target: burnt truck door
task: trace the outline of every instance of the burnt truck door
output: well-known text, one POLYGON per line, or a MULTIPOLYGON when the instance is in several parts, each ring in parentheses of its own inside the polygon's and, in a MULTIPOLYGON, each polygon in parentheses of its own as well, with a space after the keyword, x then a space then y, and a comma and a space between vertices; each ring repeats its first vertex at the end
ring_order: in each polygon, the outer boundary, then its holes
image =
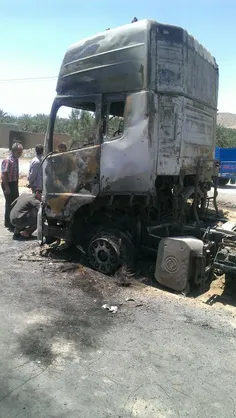
POLYGON ((101 95, 89 95, 81 97, 74 98, 57 98, 54 103, 52 110, 52 115, 51 126, 48 137, 49 145, 48 150, 51 152, 45 160, 43 167, 44 179, 44 184, 45 214, 47 218, 67 220, 71 220, 78 209, 82 206, 93 201, 99 193, 101 130, 101 95), (60 152, 62 148, 65 152, 60 152))
POLYGON ((151 115, 153 119, 154 111, 150 114, 150 91, 143 91, 131 93, 127 92, 125 95, 119 94, 108 94, 103 96, 103 109, 102 113, 103 123, 103 143, 101 148, 100 187, 100 195, 118 194, 148 194, 153 193, 153 186, 152 175, 155 158, 152 151, 152 143, 150 139, 150 125, 151 115))

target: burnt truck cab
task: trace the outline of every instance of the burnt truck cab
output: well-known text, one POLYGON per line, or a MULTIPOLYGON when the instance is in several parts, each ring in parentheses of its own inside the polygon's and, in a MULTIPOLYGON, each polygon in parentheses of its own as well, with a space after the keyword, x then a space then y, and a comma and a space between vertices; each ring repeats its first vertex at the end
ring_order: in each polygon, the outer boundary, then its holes
POLYGON ((158 23, 152 20, 144 20, 97 34, 72 46, 66 53, 61 66, 57 86, 57 95, 52 106, 48 131, 46 135, 46 145, 47 155, 43 164, 43 203, 39 214, 38 229, 40 239, 53 236, 81 244, 85 240, 92 266, 107 273, 114 270, 109 252, 102 253, 102 246, 110 246, 109 238, 97 242, 98 231, 102 230, 106 237, 112 229, 112 237, 125 233, 130 244, 137 248, 137 235, 139 244, 143 245, 142 227, 164 224, 172 225, 187 221, 186 202, 192 198, 193 221, 197 222, 207 203, 207 196, 216 168, 214 158, 218 87, 218 66, 210 53, 182 28, 158 23), (70 140, 64 153, 57 153, 56 132, 63 132, 67 123, 70 140), (99 259, 99 254, 110 259, 110 264, 99 259), (97 243, 91 248, 90 242, 97 243))

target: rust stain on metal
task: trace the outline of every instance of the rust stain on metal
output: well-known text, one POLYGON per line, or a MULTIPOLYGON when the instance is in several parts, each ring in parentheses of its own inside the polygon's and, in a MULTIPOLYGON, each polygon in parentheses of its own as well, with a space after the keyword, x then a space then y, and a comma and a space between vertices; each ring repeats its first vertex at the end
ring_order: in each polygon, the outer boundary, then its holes
POLYGON ((72 194, 61 194, 60 196, 52 198, 48 200, 48 204, 54 215, 60 215, 67 201, 68 201, 72 194))

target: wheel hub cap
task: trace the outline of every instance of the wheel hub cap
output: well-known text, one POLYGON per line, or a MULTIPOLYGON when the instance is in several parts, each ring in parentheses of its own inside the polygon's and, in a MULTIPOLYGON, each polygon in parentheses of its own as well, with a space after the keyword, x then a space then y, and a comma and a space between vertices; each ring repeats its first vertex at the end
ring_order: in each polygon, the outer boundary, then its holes
POLYGON ((98 238, 91 242, 88 253, 90 263, 93 268, 106 274, 110 274, 116 271, 120 263, 120 258, 119 249, 117 244, 111 240, 107 238, 98 238))

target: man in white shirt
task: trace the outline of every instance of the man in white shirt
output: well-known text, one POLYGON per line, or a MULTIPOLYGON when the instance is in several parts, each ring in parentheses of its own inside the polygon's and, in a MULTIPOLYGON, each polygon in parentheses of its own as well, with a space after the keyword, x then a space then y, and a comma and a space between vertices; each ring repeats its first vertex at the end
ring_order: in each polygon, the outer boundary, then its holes
POLYGON ((36 145, 35 152, 36 150, 36 155, 32 160, 30 164, 29 174, 28 176, 29 186, 31 189, 33 193, 34 193, 36 189, 42 189, 42 168, 41 164, 43 156, 44 149, 43 145, 39 144, 40 145, 36 145))

